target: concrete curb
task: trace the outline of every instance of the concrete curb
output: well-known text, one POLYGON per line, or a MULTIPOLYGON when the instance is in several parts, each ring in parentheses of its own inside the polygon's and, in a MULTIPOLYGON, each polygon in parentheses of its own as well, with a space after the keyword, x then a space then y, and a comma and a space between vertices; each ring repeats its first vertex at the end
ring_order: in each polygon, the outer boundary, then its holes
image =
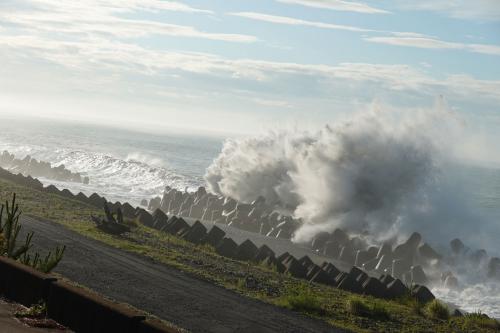
POLYGON ((47 305, 49 317, 76 332, 85 333, 121 332, 126 333, 170 333, 179 332, 174 328, 170 327, 157 320, 147 319, 145 315, 136 310, 130 308, 124 304, 112 302, 100 296, 58 280, 49 274, 44 274, 9 258, 0 257, 0 294, 13 301, 29 306, 44 301, 47 305))

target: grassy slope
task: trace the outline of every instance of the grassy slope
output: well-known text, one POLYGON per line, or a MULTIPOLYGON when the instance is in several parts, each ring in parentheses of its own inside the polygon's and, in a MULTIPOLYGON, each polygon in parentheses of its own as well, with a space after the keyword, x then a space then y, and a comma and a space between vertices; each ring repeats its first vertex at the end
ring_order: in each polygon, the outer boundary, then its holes
POLYGON ((312 316, 326 321, 336 326, 360 332, 500 332, 498 328, 487 328, 495 324, 478 318, 453 318, 449 320, 431 319, 430 315, 420 314, 406 302, 385 301, 349 293, 333 288, 317 284, 309 284, 303 281, 277 273, 272 268, 236 261, 217 255, 211 247, 194 245, 183 240, 142 226, 136 228, 126 237, 117 237, 106 234, 95 228, 89 219, 90 214, 101 214, 97 209, 86 204, 31 189, 0 179, 0 199, 3 203, 15 191, 24 214, 52 220, 88 237, 98 240, 123 250, 139 253, 250 297, 274 304, 305 312, 312 316), (374 311, 366 313, 357 313, 347 306, 349 300, 359 300, 374 311), (257 282, 250 284, 245 282, 250 276, 257 282))

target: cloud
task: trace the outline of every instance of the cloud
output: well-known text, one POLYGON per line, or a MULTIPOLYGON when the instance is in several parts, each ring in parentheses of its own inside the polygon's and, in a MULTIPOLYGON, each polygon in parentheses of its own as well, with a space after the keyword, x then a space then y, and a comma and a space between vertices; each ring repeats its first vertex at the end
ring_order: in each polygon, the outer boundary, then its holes
POLYGON ((267 107, 278 108, 293 108, 293 106, 289 101, 283 100, 268 99, 260 98, 253 98, 252 101, 259 105, 267 107))
POLYGON ((413 32, 390 32, 391 34, 392 35, 400 37, 407 37, 422 38, 426 38, 431 36, 429 36, 424 34, 413 32))
POLYGON ((280 24, 299 26, 307 26, 327 29, 342 30, 361 32, 370 32, 374 30, 361 28, 353 26, 341 25, 313 21, 309 21, 300 19, 282 16, 278 16, 260 13, 252 12, 236 12, 234 13, 229 13, 229 15, 237 16, 255 20, 273 23, 280 24))
POLYGON ((195 8, 179 2, 154 0, 97 0, 75 1, 71 2, 67 1, 49 0, 21 0, 15 1, 15 5, 13 6, 14 1, 10 0, 6 0, 0 7, 17 7, 22 8, 33 7, 40 11, 51 9, 58 11, 66 11, 73 10, 82 11, 89 14, 93 12, 98 13, 106 12, 110 13, 142 11, 156 12, 165 11, 173 11, 191 13, 195 13, 214 14, 211 10, 195 8))
POLYGON ((367 37, 363 39, 370 42, 392 45, 430 49, 442 49, 463 50, 471 52, 492 55, 500 55, 500 46, 487 44, 471 44, 443 41, 435 38, 417 37, 367 37))
POLYGON ((500 101, 500 80, 482 80, 466 75, 452 75, 442 79, 433 78, 424 71, 407 65, 396 64, 342 63, 335 65, 309 64, 269 61, 254 59, 229 59, 215 54, 153 50, 122 42, 96 38, 73 41, 60 41, 32 36, 0 37, 0 46, 4 54, 9 54, 13 58, 30 58, 48 61, 74 71, 96 73, 106 76, 124 75, 128 73, 162 77, 174 74, 187 73, 195 75, 209 75, 203 81, 212 82, 229 87, 234 86, 234 79, 243 82, 257 82, 264 87, 280 87, 281 91, 292 82, 312 82, 323 87, 336 86, 348 88, 369 84, 378 91, 407 92, 421 95, 434 96, 440 93, 465 99, 473 99, 479 94, 486 100, 500 101))
POLYGON ((346 1, 340 0, 275 0, 282 3, 292 4, 296 4, 304 6, 317 8, 334 10, 341 11, 347 11, 360 13, 371 14, 380 14, 389 13, 389 12, 381 9, 375 8, 365 4, 357 2, 346 1))
POLYGON ((147 0, 143 1, 133 0, 120 1, 112 0, 91 0, 83 2, 58 2, 51 0, 31 0, 24 3, 31 9, 19 9, 27 7, 15 5, 3 5, 6 9, 0 11, 0 22, 11 27, 33 33, 42 33, 40 32, 63 34, 70 34, 77 37, 92 35, 107 36, 119 38, 135 38, 150 35, 163 35, 179 37, 199 38, 232 42, 257 42, 257 37, 247 35, 226 33, 214 33, 201 31, 193 27, 148 20, 129 19, 120 17, 120 13, 137 11, 141 10, 154 11, 167 10, 171 11, 211 13, 210 11, 196 9, 180 3, 147 0))
POLYGON ((397 2, 402 9, 408 10, 429 11, 441 13, 447 16, 459 19, 490 21, 500 21, 500 2, 497 0, 477 0, 473 1, 467 0, 456 0, 452 1, 448 0, 421 0, 417 1, 411 0, 398 0, 397 2))

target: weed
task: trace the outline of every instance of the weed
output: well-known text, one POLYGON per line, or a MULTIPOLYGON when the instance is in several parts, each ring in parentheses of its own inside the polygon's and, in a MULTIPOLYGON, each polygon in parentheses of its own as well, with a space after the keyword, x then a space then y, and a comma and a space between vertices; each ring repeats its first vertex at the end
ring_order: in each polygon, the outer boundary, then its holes
POLYGON ((47 307, 45 302, 41 301, 37 304, 32 306, 31 307, 24 310, 15 311, 14 316, 18 318, 45 318, 47 315, 47 307))

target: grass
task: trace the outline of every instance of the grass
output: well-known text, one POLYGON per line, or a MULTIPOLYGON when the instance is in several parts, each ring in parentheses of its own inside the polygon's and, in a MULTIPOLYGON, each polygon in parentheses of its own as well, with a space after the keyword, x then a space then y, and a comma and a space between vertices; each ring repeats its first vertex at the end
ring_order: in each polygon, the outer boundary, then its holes
POLYGON ((403 297, 398 300, 399 302, 408 306, 413 314, 419 316, 423 316, 425 312, 423 312, 425 304, 424 304, 420 302, 414 297, 410 294, 406 295, 408 296, 403 297))
POLYGON ((369 308, 361 299, 352 297, 351 298, 347 300, 346 306, 349 313, 356 316, 366 316, 369 312, 369 308))
POLYGON ((447 320, 450 318, 450 314, 448 306, 436 299, 435 299, 429 303, 425 308, 426 313, 432 318, 437 319, 443 320, 447 320))
POLYGON ((16 192, 23 214, 49 219, 90 238, 100 241, 122 250, 142 254, 162 263, 239 293, 245 296, 303 313, 336 326, 356 332, 435 332, 440 333, 457 332, 500 332, 494 321, 476 317, 454 317, 448 320, 434 319, 421 309, 419 315, 409 300, 390 301, 382 300, 367 296, 357 295, 319 284, 310 284, 290 276, 280 274, 272 267, 236 261, 217 255, 211 246, 197 246, 171 235, 140 225, 124 236, 113 236, 98 230, 90 220, 90 214, 98 215, 102 213, 99 209, 77 201, 41 192, 0 179, 0 202, 11 197, 12 193, 16 192), (346 303, 351 299, 359 299, 369 310, 369 317, 352 311, 346 303), (249 275, 253 279, 248 283, 249 275))
POLYGON ((350 297, 346 303, 346 307, 348 311, 351 315, 364 317, 371 318, 377 320, 389 320, 390 318, 389 310, 384 303, 378 301, 368 302, 358 297, 350 297))
POLYGON ((280 301, 276 302, 280 306, 288 308, 292 310, 311 314, 315 314, 322 315, 325 311, 323 308, 321 300, 318 296, 311 292, 309 288, 303 286, 294 293, 283 296, 280 301))
POLYGON ((464 317, 463 323, 465 329, 472 329, 476 327, 486 328, 492 330, 500 331, 500 323, 496 320, 489 318, 480 312, 478 312, 467 314, 464 317))

